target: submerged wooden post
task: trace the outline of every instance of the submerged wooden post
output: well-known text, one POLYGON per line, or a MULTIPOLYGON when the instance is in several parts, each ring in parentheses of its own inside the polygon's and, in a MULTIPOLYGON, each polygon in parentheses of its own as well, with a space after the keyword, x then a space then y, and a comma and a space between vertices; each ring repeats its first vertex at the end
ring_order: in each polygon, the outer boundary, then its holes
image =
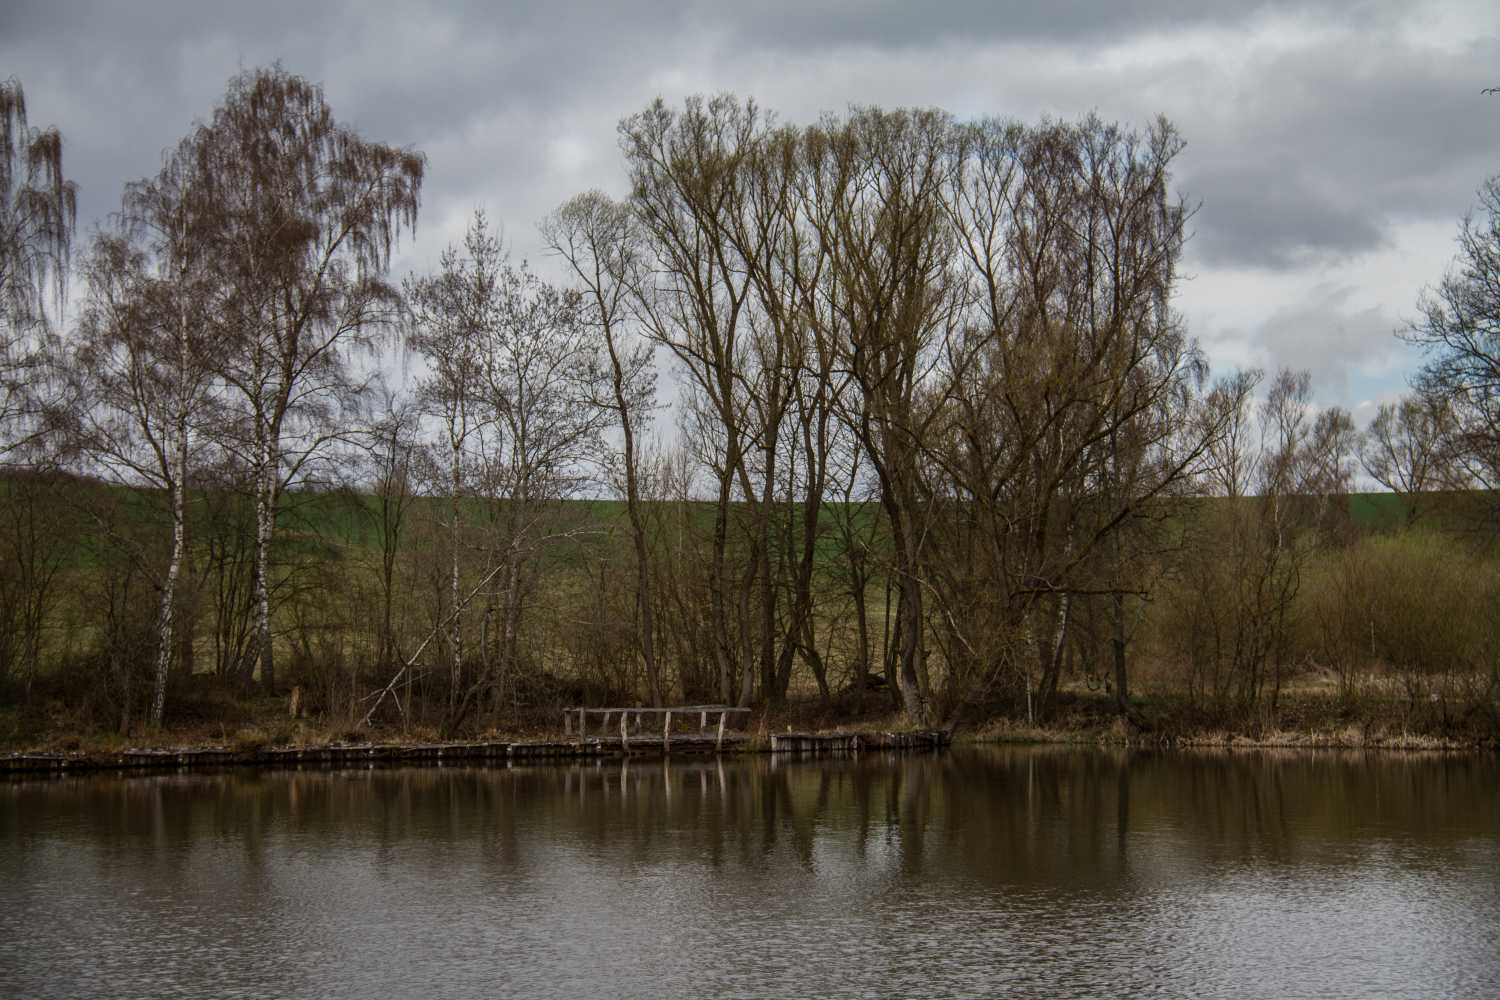
POLYGON ((665 714, 665 719, 663 733, 663 752, 668 753, 670 749, 670 729, 672 718, 672 710, 668 709, 665 714))
POLYGON ((719 717, 716 742, 716 751, 721 753, 725 729, 725 722, 728 712, 720 710, 719 717))

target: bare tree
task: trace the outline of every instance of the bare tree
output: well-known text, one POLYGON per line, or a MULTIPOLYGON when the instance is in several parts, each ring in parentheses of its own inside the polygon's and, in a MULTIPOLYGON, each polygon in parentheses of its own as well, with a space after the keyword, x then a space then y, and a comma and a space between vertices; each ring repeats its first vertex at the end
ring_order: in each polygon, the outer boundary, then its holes
POLYGON ((1453 470, 1462 483, 1491 491, 1500 486, 1500 176, 1487 181, 1479 193, 1479 212, 1470 214, 1460 227, 1458 259, 1440 285, 1425 292, 1419 303, 1420 316, 1405 332, 1403 337, 1423 350, 1426 360, 1415 382, 1415 389, 1435 407, 1445 407, 1452 417, 1453 470))
POLYGON ((939 112, 882 112, 872 109, 855 112, 847 122, 830 122, 808 133, 809 181, 820 201, 810 221, 830 251, 831 293, 837 317, 839 367, 849 373, 850 389, 839 410, 869 460, 891 540, 898 596, 896 678, 907 717, 920 725, 932 720, 932 693, 924 643, 926 598, 923 571, 929 526, 922 476, 922 449, 941 410, 944 389, 934 387, 941 345, 951 330, 958 304, 950 263, 954 245, 945 221, 942 191, 948 168, 949 118, 939 112))
MULTIPOLYGON (((362 437, 373 474, 374 507, 370 517, 379 533, 379 556, 380 619, 376 661, 383 670, 392 670, 401 657, 396 621, 397 571, 410 514, 416 500, 416 470, 420 424, 416 405, 399 400, 387 389, 383 395, 383 406, 362 437)), ((409 722, 412 710, 409 674, 408 684, 402 708, 404 716, 409 722)))
POLYGON ((1170 192, 1170 167, 1182 143, 1164 120, 1139 133, 1089 118, 1075 125, 1016 126, 992 121, 956 130, 943 196, 965 282, 960 318, 942 344, 946 402, 922 449, 931 464, 924 487, 944 505, 932 532, 930 574, 941 617, 951 695, 962 697, 964 684, 988 683, 1002 666, 1018 667, 1031 711, 1033 690, 1044 712, 1056 690, 1076 603, 1104 598, 1110 620, 1114 693, 1122 713, 1130 714, 1125 650, 1131 630, 1126 607, 1144 593, 1164 498, 1188 491, 1221 425, 1192 419, 1204 361, 1168 305, 1189 212, 1170 192), (1034 682, 1025 648, 1033 647, 1038 671, 1034 682))
POLYGON ((120 235, 101 235, 94 244, 86 270, 91 291, 74 350, 72 371, 79 384, 78 396, 89 401, 76 413, 81 445, 93 469, 102 470, 122 486, 150 488, 149 496, 165 495, 170 552, 166 569, 158 573, 144 553, 133 553, 158 594, 156 663, 148 719, 153 728, 161 725, 173 645, 178 583, 185 556, 187 474, 194 443, 191 436, 207 382, 198 348, 185 321, 190 307, 183 304, 179 323, 175 289, 149 272, 148 254, 120 235))
POLYGON ((39 391, 47 380, 44 349, 47 300, 50 292, 60 305, 64 292, 76 213, 76 187, 63 174, 61 134, 54 128, 42 130, 29 125, 25 95, 18 79, 0 80, 0 462, 37 442, 45 428, 39 391))
MULTIPOLYGON (((633 184, 631 203, 648 243, 650 282, 643 282, 636 303, 647 334, 672 351, 689 380, 689 397, 701 402, 699 432, 693 435, 713 469, 716 488, 714 536, 708 573, 721 700, 748 703, 754 677, 748 658, 737 655, 731 634, 727 558, 731 508, 736 486, 747 501, 755 497, 746 456, 752 447, 746 387, 752 280, 727 234, 731 216, 743 206, 743 164, 762 125, 757 106, 723 96, 708 100, 690 98, 681 114, 659 102, 620 123, 620 134, 633 184), (732 689, 736 665, 741 668, 738 694, 732 689)), ((757 534, 739 587, 743 618, 765 554, 757 534)))
POLYGON ((428 369, 416 388, 421 407, 441 422, 448 498, 448 598, 450 610, 446 638, 448 646, 450 711, 455 707, 463 681, 464 642, 461 581, 464 544, 464 497, 473 493, 472 468, 479 460, 472 452, 496 419, 483 394, 483 376, 487 346, 493 339, 500 319, 502 270, 507 262, 501 242, 491 234, 483 211, 476 211, 461 246, 450 246, 441 256, 438 273, 426 276, 410 276, 404 283, 408 323, 407 343, 423 357, 428 369))
POLYGON ((1211 493, 1230 498, 1244 497, 1251 488, 1257 474, 1254 434, 1253 394, 1263 377, 1262 371, 1251 369, 1235 373, 1219 381, 1206 396, 1202 416, 1223 430, 1217 435, 1207 435, 1211 443, 1203 469, 1203 475, 1211 493))
POLYGON ((487 413, 489 427, 476 484, 489 516, 486 580, 490 582, 479 651, 480 669, 462 688, 442 728, 451 733, 461 728, 486 694, 498 699, 519 668, 521 631, 527 596, 534 585, 539 556, 546 544, 573 531, 555 524, 560 502, 575 497, 590 481, 586 462, 600 451, 610 411, 594 404, 605 394, 610 372, 592 332, 580 316, 580 296, 545 282, 525 268, 505 264, 498 273, 496 315, 481 346, 479 380, 475 396, 487 413))
POLYGON ((1445 485, 1448 479, 1453 420, 1448 401, 1430 396, 1410 395, 1395 403, 1383 404, 1359 441, 1359 459, 1362 467, 1372 479, 1401 498, 1405 511, 1405 522, 1408 528, 1416 524, 1425 507, 1424 494, 1445 485))
POLYGON ((602 404, 611 410, 622 437, 619 476, 623 484, 636 560, 637 625, 648 696, 654 706, 662 703, 663 687, 656 655, 655 628, 656 606, 646 524, 641 501, 639 441, 654 402, 655 378, 651 348, 632 329, 632 304, 640 299, 641 251, 639 227, 628 205, 616 203, 598 191, 581 194, 563 205, 543 225, 543 234, 551 251, 565 259, 582 288, 583 313, 603 341, 609 362, 609 397, 602 404))
POLYGON ((395 239, 415 224, 425 164, 418 152, 368 141, 335 120, 319 86, 276 67, 245 72, 231 80, 225 102, 192 137, 205 197, 217 201, 215 276, 231 290, 225 301, 226 343, 219 373, 238 397, 246 462, 255 470, 257 649, 263 687, 270 691, 276 684, 271 609, 272 540, 283 494, 327 442, 342 432, 334 421, 339 398, 350 389, 350 352, 368 345, 393 322, 399 294, 383 280, 395 239))
MULTIPOLYGON (((158 728, 162 722, 168 673, 180 624, 174 619, 182 601, 179 585, 187 555, 187 497, 191 456, 203 446, 201 429, 210 406, 213 376, 207 350, 218 332, 209 317, 213 314, 214 283, 209 280, 213 207, 197 199, 203 188, 190 139, 166 156, 160 173, 127 186, 118 231, 97 236, 87 269, 90 294, 71 368, 82 404, 75 415, 87 453, 119 482, 150 487, 166 494, 169 510, 170 554, 165 572, 155 575, 143 559, 143 569, 159 593, 156 660, 148 722, 158 728)), ((177 646, 190 647, 191 636, 177 646)))
POLYGON ((1280 371, 1270 382, 1257 410, 1259 436, 1251 466, 1257 471, 1250 494, 1209 507, 1186 572, 1186 626, 1181 637, 1195 669, 1193 685, 1212 700, 1250 711, 1259 704, 1269 680, 1271 707, 1275 709, 1291 654, 1296 603, 1308 561, 1316 548, 1332 496, 1322 491, 1346 481, 1349 471, 1348 416, 1340 411, 1312 420, 1310 375, 1289 370, 1280 371))

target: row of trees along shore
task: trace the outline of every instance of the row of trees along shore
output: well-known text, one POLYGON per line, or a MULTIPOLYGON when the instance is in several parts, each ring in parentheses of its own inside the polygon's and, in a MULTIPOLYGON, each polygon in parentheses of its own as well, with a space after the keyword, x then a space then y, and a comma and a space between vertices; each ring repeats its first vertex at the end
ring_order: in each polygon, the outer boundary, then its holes
POLYGON ((15 732, 46 725, 133 727, 234 721, 248 699, 302 689, 309 709, 352 726, 401 723, 455 733, 524 722, 563 703, 816 702, 832 711, 883 705, 922 726, 1000 714, 1047 722, 1090 687, 1133 725, 1151 727, 1150 704, 1175 699, 1217 719, 1278 711, 1285 685, 1322 671, 1346 700, 1387 691, 1415 712, 1494 720, 1500 675, 1500 574, 1461 526, 1484 514, 1500 456, 1500 183, 1486 185, 1448 280, 1427 293, 1406 336, 1427 350, 1412 392, 1359 431, 1343 409, 1315 408, 1306 374, 1239 371, 1215 378, 1172 304, 1192 209, 1171 186, 1182 139, 1164 118, 1133 129, 1088 117, 1075 122, 960 121, 939 110, 858 108, 799 127, 728 95, 649 107, 619 123, 627 197, 582 193, 541 220, 550 278, 514 261, 482 211, 430 273, 391 278, 392 250, 415 229, 427 161, 418 151, 368 140, 335 119, 320 87, 278 68, 249 70, 80 247, 58 132, 31 127, 20 82, 0 84, 0 462, 0 686, 15 732), (1383 498, 1350 497, 1359 469, 1391 491, 1383 498))

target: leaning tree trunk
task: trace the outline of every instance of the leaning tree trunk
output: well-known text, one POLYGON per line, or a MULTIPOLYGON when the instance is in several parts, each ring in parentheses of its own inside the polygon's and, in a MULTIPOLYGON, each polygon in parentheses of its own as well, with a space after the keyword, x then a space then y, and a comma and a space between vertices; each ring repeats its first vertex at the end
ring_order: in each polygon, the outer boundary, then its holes
POLYGON ((157 625, 158 642, 149 725, 158 729, 163 721, 166 690, 173 650, 176 587, 181 570, 185 539, 184 524, 185 506, 183 473, 185 464, 185 428, 179 423, 179 438, 176 461, 178 466, 171 488, 173 519, 173 546, 169 565, 160 597, 160 606, 157 625))
POLYGON ((149 721, 152 728, 160 728, 163 720, 168 676, 172 660, 176 603, 176 589, 185 550, 185 501, 188 430, 188 399, 185 385, 189 363, 187 333, 188 314, 186 300, 179 301, 177 349, 178 353, 178 378, 172 463, 173 467, 170 485, 173 539, 171 556, 161 595, 157 627, 158 644, 149 721))

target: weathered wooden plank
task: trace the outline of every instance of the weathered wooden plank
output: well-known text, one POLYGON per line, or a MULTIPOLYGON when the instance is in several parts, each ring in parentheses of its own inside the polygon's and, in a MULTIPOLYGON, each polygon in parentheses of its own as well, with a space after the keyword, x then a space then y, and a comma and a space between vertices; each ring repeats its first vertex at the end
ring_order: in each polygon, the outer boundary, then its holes
POLYGON ((665 706, 657 707, 635 706, 569 706, 565 711, 572 712, 582 711, 592 714, 612 713, 625 710, 635 714, 652 714, 657 715, 670 711, 674 713, 714 712, 749 713, 752 709, 732 706, 710 705, 688 705, 686 706, 665 706))
POLYGON ((773 734, 771 738, 771 749, 773 753, 782 752, 856 752, 862 747, 862 739, 859 733, 791 733, 773 734))

